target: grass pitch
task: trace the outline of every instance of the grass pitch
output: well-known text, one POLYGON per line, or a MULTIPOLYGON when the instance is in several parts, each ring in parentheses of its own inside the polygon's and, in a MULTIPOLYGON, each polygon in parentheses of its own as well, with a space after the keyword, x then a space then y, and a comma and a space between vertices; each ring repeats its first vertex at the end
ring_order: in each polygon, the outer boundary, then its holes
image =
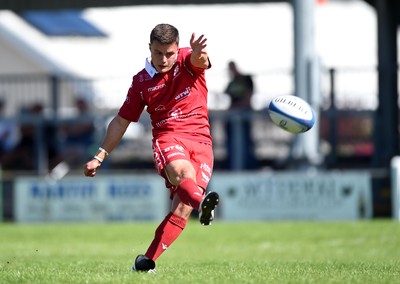
POLYGON ((389 220, 379 220, 356 222, 265 222, 227 223, 216 220, 212 226, 204 227, 194 220, 189 223, 181 236, 157 261, 157 274, 131 272, 130 269, 137 254, 145 252, 153 236, 157 223, 85 223, 73 224, 69 223, 55 224, 0 224, 0 283, 175 283, 331 283, 400 283, 400 223, 389 220))

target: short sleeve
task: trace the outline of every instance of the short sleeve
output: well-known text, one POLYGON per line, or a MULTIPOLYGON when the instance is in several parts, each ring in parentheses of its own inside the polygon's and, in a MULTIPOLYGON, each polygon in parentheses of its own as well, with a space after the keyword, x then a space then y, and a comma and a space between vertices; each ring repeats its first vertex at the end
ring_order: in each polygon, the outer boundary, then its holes
POLYGON ((133 78, 132 84, 128 91, 126 98, 118 113, 121 117, 130 121, 137 122, 139 119, 144 109, 145 105, 145 103, 142 97, 142 96, 141 92, 136 88, 133 78))

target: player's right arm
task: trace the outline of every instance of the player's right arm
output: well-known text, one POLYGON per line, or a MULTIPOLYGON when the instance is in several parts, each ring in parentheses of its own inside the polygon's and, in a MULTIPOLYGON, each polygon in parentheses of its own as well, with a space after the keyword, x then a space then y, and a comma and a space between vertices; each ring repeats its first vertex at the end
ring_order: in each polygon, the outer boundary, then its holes
POLYGON ((195 33, 192 33, 191 40, 190 38, 190 43, 192 50, 191 58, 190 59, 193 66, 204 69, 206 69, 210 66, 208 54, 206 50, 207 44, 207 38, 203 35, 196 39, 195 33))
POLYGON ((103 142, 101 146, 97 152, 94 158, 85 164, 84 171, 85 176, 94 177, 96 173, 97 168, 101 166, 101 160, 105 160, 108 154, 118 145, 122 138, 126 130, 130 123, 130 121, 125 119, 118 115, 116 115, 110 123, 107 128, 106 134, 104 138, 103 142))

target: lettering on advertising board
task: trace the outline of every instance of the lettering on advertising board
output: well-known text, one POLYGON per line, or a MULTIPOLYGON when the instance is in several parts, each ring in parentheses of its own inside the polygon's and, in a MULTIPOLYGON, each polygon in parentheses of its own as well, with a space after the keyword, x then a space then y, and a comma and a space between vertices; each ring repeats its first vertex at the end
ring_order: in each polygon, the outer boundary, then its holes
POLYGON ((76 198, 81 199, 88 199, 92 198, 95 194, 95 189, 92 183, 78 183, 74 182, 60 183, 56 183, 52 184, 40 182, 32 182, 29 189, 30 194, 33 199, 72 199, 76 198))
POLYGON ((99 177, 95 179, 88 179, 84 177, 69 177, 57 182, 50 182, 37 178, 20 178, 16 181, 15 190, 15 199, 14 213, 16 221, 25 222, 56 221, 107 221, 116 220, 120 221, 129 220, 154 220, 162 218, 167 212, 168 191, 158 190, 164 186, 162 179, 144 175, 145 176, 119 176, 111 178, 99 177))
POLYGON ((217 188, 223 202, 220 208, 222 218, 229 220, 253 220, 276 219, 345 219, 366 218, 372 216, 372 204, 370 178, 366 173, 339 174, 331 173, 320 173, 313 175, 294 173, 248 173, 244 174, 228 174, 214 175, 211 187, 217 188))
POLYGON ((112 182, 108 184, 107 189, 107 193, 110 198, 124 198, 122 199, 129 198, 148 197, 153 194, 152 189, 150 185, 146 183, 120 183, 112 182))
POLYGON ((312 180, 302 182, 292 180, 261 179, 257 180, 249 180, 243 184, 243 188, 231 188, 232 194, 240 194, 241 204, 246 207, 249 206, 259 206, 263 207, 267 206, 271 208, 284 206, 297 207, 302 207, 317 206, 326 208, 327 207, 337 206, 343 199, 352 194, 353 189, 352 185, 346 186, 338 190, 334 180, 330 181, 312 180))

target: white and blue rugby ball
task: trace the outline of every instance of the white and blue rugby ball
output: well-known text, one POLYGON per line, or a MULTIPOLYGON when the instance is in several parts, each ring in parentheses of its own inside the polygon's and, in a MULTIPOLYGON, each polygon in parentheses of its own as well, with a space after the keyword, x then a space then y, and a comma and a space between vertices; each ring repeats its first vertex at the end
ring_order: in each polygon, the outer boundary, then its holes
POLYGON ((275 124, 281 128, 289 132, 294 134, 303 133, 311 129, 315 122, 315 114, 311 106, 304 100, 296 96, 290 95, 282 95, 278 96, 271 100, 268 110, 270 117, 275 124))

